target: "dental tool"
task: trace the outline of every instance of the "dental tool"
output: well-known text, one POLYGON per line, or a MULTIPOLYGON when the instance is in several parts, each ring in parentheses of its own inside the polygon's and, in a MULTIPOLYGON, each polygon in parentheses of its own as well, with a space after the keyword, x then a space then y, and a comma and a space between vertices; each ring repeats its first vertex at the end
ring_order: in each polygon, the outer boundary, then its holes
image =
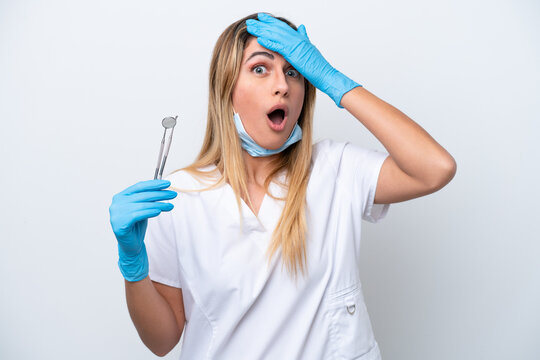
POLYGON ((177 121, 178 115, 174 117, 167 117, 162 120, 162 125, 164 128, 164 132, 160 148, 157 165, 155 172, 154 179, 162 179, 162 176, 167 158, 170 147, 172 140, 173 131, 177 121), (165 147, 167 131, 170 133, 168 138, 166 147, 165 147), (165 152, 163 155, 164 146, 165 148, 165 152))

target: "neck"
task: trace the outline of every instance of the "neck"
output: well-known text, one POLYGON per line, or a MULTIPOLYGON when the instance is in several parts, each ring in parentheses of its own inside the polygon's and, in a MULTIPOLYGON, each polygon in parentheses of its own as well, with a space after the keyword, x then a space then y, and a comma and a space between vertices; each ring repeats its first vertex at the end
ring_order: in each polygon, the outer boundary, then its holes
POLYGON ((263 157, 254 157, 250 155, 243 148, 242 151, 247 174, 247 180, 248 184, 254 184, 258 185, 262 187, 266 178, 272 169, 269 166, 270 163, 279 156, 279 154, 263 157))

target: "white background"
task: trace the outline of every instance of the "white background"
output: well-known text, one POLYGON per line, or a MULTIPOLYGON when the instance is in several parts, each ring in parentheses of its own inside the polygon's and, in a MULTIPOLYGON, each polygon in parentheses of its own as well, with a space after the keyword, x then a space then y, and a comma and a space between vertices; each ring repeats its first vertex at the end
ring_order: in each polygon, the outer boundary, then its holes
MULTIPOLYGON (((122 275, 118 271, 116 240, 109 223, 108 209, 113 195, 134 183, 153 178, 162 132, 160 121, 164 116, 180 115, 165 173, 191 163, 201 147, 206 121, 209 59, 215 42, 227 25, 246 15, 263 10, 305 25, 311 40, 333 66, 415 120, 455 157, 458 167, 455 179, 442 190, 426 197, 392 205, 386 219, 378 224, 364 223, 362 282, 375 333, 385 360, 515 359, 530 360, 540 359, 540 248, 538 230, 539 149, 534 141, 540 133, 540 4, 535 0, 290 1, 255 2, 113 1, 0 1, 0 146, 1 150, 0 359, 151 359, 156 357, 141 343, 126 308, 122 275)), ((344 109, 338 109, 326 95, 318 91, 315 139, 330 138, 384 151, 382 144, 344 109)), ((166 358, 178 358, 179 345, 166 358)))

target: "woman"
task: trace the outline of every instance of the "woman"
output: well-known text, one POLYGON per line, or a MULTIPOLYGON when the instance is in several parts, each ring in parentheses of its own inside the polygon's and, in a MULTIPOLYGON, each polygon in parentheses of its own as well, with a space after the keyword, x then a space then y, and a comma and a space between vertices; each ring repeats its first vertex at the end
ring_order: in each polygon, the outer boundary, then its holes
POLYGON ((156 355, 165 355, 177 344, 185 328, 181 357, 187 359, 381 359, 363 299, 358 268, 361 220, 376 222, 385 217, 390 204, 430 194, 445 186, 455 175, 456 164, 452 156, 411 119, 332 67, 309 40, 303 24, 298 29, 288 20, 261 13, 251 15, 230 25, 219 38, 211 60, 208 123, 203 147, 195 163, 168 176, 166 180, 141 181, 114 196, 110 209, 111 223, 118 241, 120 270, 124 276, 129 312, 143 342, 156 355), (312 145, 312 122, 316 88, 329 95, 339 108, 345 108, 380 140, 389 154, 328 140, 312 145))

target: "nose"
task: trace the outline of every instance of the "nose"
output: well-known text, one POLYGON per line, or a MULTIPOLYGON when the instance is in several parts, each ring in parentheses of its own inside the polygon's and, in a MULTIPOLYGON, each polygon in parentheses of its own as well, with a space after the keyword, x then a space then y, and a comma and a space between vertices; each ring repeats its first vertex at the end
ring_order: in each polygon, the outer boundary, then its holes
POLYGON ((273 94, 275 95, 288 96, 289 86, 286 76, 283 72, 279 71, 277 71, 275 77, 274 75, 273 90, 273 94))

